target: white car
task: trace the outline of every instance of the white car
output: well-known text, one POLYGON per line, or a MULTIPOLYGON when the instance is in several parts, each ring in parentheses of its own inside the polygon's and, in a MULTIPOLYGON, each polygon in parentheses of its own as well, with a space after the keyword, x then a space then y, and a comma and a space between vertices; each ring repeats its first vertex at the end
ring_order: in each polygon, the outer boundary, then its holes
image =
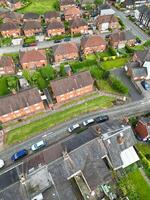
POLYGON ((44 147, 45 145, 46 147, 46 142, 42 140, 32 145, 31 148, 32 151, 35 151, 39 149, 44 147))
POLYGON ((70 133, 79 128, 80 128, 80 125, 79 124, 76 124, 72 125, 72 126, 68 128, 68 130, 70 133))
POLYGON ((0 168, 3 168, 4 166, 4 162, 1 158, 0 160, 0 168))
POLYGON ((89 120, 85 120, 83 123, 84 126, 86 126, 95 122, 94 119, 87 119, 89 120))

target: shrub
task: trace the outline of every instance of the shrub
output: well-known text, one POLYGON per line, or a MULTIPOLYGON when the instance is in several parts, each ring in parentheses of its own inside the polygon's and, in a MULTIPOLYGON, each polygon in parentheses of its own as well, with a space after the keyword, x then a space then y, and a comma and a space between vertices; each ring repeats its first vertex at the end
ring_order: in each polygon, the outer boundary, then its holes
POLYGON ((118 79, 112 76, 111 76, 109 80, 110 80, 110 84, 112 85, 113 89, 123 94, 128 94, 128 88, 118 79))
POLYGON ((109 52, 110 52, 112 56, 116 56, 117 54, 116 50, 112 47, 109 47, 109 52))
POLYGON ((149 47, 150 45, 150 40, 146 41, 143 45, 146 47, 149 47))
POLYGON ((128 53, 134 53, 134 49, 133 49, 127 45, 126 44, 125 48, 128 53))

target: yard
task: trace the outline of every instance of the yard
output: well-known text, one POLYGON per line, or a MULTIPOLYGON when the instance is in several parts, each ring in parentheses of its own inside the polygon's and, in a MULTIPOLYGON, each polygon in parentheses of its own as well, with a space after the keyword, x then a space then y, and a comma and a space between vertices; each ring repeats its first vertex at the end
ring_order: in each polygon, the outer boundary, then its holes
POLYGON ((129 58, 127 57, 123 58, 118 58, 114 60, 110 60, 108 61, 102 62, 101 66, 106 70, 109 70, 122 67, 123 66, 129 61, 129 58))
POLYGON ((0 96, 6 95, 10 93, 9 88, 8 90, 7 79, 6 77, 1 77, 0 80, 0 96))
POLYGON ((23 8, 18 10, 19 13, 23 13, 32 12, 39 14, 43 14, 48 11, 53 10, 55 10, 55 5, 57 4, 57 0, 30 0, 31 3, 23 8))
POLYGON ((8 144, 12 144, 23 141, 24 140, 43 131, 44 131, 53 126, 61 123, 67 120, 69 120, 73 118, 74 117, 79 116, 82 114, 87 113, 91 111, 100 110, 105 108, 110 107, 113 105, 112 102, 114 99, 114 98, 103 96, 96 98, 87 102, 83 104, 77 105, 64 111, 54 113, 42 119, 23 126, 10 131, 7 133, 6 142, 8 144))
POLYGON ((121 180, 124 190, 124 192, 128 194, 129 199, 134 200, 149 200, 149 197, 150 187, 147 182, 146 182, 139 169, 137 169, 133 171, 128 173, 126 177, 122 179, 122 182, 121 180))

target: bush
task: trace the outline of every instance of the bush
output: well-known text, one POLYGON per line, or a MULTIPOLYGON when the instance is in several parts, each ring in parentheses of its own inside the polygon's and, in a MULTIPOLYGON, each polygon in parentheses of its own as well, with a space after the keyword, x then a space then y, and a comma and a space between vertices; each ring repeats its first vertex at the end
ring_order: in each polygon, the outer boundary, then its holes
POLYGON ((108 49, 112 56, 116 56, 117 54, 116 50, 112 47, 108 47, 110 48, 108 49))
POLYGON ((64 65, 61 65, 60 67, 60 71, 59 72, 60 76, 65 76, 66 74, 65 70, 64 65))
POLYGON ((146 41, 143 45, 146 47, 149 47, 150 45, 150 40, 146 41))
POLYGON ((123 94, 128 94, 128 88, 118 79, 112 76, 111 76, 109 80, 110 80, 110 84, 111 84, 113 89, 123 94))
POLYGON ((127 45, 126 44, 125 48, 128 54, 129 53, 134 53, 134 49, 133 49, 127 45))

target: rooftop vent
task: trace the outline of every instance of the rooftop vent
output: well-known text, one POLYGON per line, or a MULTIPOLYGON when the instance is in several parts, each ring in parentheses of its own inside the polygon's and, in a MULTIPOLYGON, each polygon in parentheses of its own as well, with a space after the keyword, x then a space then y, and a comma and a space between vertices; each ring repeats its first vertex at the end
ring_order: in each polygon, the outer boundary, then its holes
POLYGON ((117 143, 121 145, 122 144, 124 143, 124 136, 119 135, 118 137, 117 135, 117 143))

